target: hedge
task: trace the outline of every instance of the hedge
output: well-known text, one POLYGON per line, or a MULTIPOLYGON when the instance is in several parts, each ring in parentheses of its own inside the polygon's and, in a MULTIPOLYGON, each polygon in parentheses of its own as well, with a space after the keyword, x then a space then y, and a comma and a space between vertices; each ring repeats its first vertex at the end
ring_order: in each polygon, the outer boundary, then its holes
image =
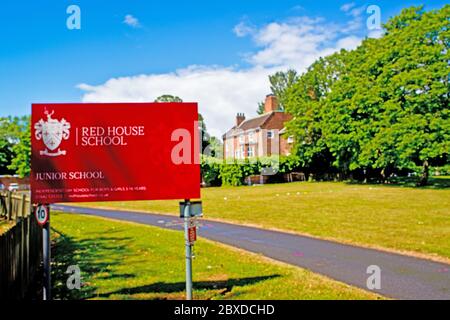
POLYGON ((203 180, 207 185, 216 186, 222 185, 225 186, 239 186, 244 184, 246 176, 258 175, 268 168, 272 168, 273 173, 289 173, 294 171, 300 167, 300 163, 297 157, 293 156, 267 157, 239 160, 226 159, 226 160, 203 156, 201 163, 201 168, 203 180))

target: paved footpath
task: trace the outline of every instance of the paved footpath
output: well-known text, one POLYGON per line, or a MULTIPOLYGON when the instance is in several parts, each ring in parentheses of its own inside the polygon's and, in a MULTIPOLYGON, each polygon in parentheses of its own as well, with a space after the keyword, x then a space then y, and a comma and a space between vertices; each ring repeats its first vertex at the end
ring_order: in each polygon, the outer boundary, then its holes
MULTIPOLYGON (((450 300, 450 265, 391 253, 307 237, 280 232, 201 219, 199 236, 266 256, 270 258, 304 268, 342 282, 367 290, 367 266, 376 265, 381 268, 381 289, 376 292, 387 297, 402 299, 441 299, 450 300)), ((116 210, 95 209, 61 205, 53 205, 54 210, 97 216, 161 227, 174 230, 182 230, 182 219, 172 216, 116 210)))

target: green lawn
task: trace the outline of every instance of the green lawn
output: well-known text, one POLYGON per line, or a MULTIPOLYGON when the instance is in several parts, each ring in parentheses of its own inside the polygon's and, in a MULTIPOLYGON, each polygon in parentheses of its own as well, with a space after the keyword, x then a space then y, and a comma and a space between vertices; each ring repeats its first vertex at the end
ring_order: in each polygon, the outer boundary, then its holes
MULTIPOLYGON (((429 188, 417 188, 382 185, 370 185, 324 182, 311 183, 307 182, 247 187, 208 188, 202 190, 205 218, 216 219, 296 232, 339 241, 369 246, 378 247, 423 254, 427 256, 446 259, 450 258, 450 189, 445 187, 449 179, 438 179, 441 183, 429 188)), ((161 213, 178 213, 178 201, 138 201, 136 202, 123 202, 83 204, 99 207, 111 207, 161 213)))
MULTIPOLYGON (((52 268, 55 299, 184 299, 184 242, 182 233, 148 226, 113 221, 100 218, 52 212, 53 260, 52 268), (81 270, 84 284, 80 291, 66 289, 67 269, 68 265, 78 265, 81 270)), ((194 276, 194 299, 376 299, 381 297, 323 277, 302 269, 278 263, 253 254, 247 253, 205 240, 199 240, 195 247, 196 257, 193 262, 194 276)))

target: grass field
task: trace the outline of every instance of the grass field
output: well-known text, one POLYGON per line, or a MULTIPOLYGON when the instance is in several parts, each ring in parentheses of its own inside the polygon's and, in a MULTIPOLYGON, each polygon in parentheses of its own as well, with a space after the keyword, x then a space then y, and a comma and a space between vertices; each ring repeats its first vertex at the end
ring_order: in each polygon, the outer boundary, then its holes
MULTIPOLYGON (((113 221, 100 218, 53 212, 52 217, 53 249, 52 256, 54 260, 52 267, 55 299, 184 299, 184 246, 183 233, 147 226, 113 221), (66 285, 67 277, 66 270, 69 265, 78 265, 81 270, 84 284, 81 290, 67 290, 66 285)), ((326 278, 302 269, 271 261, 262 257, 201 239, 195 246, 196 256, 193 263, 194 275, 194 299, 378 299, 382 297, 326 278)))
MULTIPOLYGON (((378 185, 370 185, 324 182, 311 183, 307 182, 246 187, 210 188, 202 189, 202 196, 205 218, 217 219, 301 233, 334 240, 368 246, 424 254, 429 257, 443 258, 447 261, 450 257, 450 189, 445 187, 449 180, 441 179, 439 184, 429 188, 415 188, 400 186, 378 185)), ((88 205, 98 207, 109 207, 158 213, 178 213, 178 203, 174 201, 136 201, 138 202, 95 203, 88 205)))

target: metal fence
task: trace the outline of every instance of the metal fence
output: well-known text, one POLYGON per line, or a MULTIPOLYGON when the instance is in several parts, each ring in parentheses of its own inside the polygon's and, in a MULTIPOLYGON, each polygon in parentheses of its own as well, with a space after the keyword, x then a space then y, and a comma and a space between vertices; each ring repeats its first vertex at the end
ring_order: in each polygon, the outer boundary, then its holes
POLYGON ((12 226, 4 232, 0 234, 0 299, 22 299, 31 294, 30 289, 35 283, 38 273, 42 256, 42 230, 31 213, 32 209, 29 198, 24 194, 17 194, 9 192, 0 192, 0 219, 12 222, 12 226))

